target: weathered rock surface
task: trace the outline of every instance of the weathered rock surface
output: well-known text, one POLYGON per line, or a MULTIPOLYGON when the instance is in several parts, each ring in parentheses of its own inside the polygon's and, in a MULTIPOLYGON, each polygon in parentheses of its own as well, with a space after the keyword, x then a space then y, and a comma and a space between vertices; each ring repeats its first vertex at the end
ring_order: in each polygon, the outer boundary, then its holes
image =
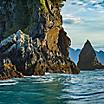
POLYGON ((89 40, 87 40, 87 41, 84 45, 84 46, 81 51, 79 56, 78 67, 82 70, 90 70, 99 69, 103 69, 104 68, 104 64, 103 66, 98 60, 96 56, 95 50, 94 49, 91 44, 89 40))
MULTIPOLYGON (((62 53, 58 50, 58 53, 56 49, 57 49, 59 49, 54 46, 53 48, 57 48, 54 50, 51 47, 51 50, 49 49, 47 43, 46 45, 47 40, 43 41, 42 42, 37 38, 33 40, 29 37, 30 36, 25 34, 20 30, 15 33, 17 34, 14 34, 5 39, 6 40, 1 41, 0 48, 0 58, 2 59, 9 58, 16 67, 18 71, 22 73, 24 75, 44 75, 46 71, 47 72, 51 72, 68 73, 77 73, 79 72, 75 64, 69 59, 62 55, 62 53), (44 44, 47 46, 43 46, 43 43, 44 42, 44 44)), ((49 45, 51 42, 50 40, 50 42, 49 45)))
POLYGON ((60 14, 60 10, 61 2, 64 0, 55 0, 57 1, 51 0, 23 0, 8 0, 10 1, 5 0, 1 0, 0 9, 0 14, 1 12, 0 19, 0 28, 1 40, 2 40, 0 44, 0 59, 2 60, 6 58, 9 58, 13 64, 17 67, 15 68, 24 75, 33 75, 31 74, 38 75, 44 75, 45 72, 52 72, 71 73, 79 73, 79 70, 75 64, 68 57, 68 50, 71 43, 70 39, 67 36, 62 26, 62 17, 60 14), (21 32, 24 31, 25 33, 21 32), (11 34, 13 35, 8 35, 11 34))
POLYGON ((12 64, 10 60, 11 59, 6 58, 2 60, 0 60, 0 80, 4 80, 12 78, 22 78, 23 76, 23 74, 16 70, 16 69, 15 65, 12 64))

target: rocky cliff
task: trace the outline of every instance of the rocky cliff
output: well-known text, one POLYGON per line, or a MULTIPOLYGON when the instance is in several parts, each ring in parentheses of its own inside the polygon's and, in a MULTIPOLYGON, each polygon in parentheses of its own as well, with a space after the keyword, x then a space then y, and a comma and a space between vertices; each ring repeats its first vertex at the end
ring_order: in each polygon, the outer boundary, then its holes
POLYGON ((65 0, 55 0, 57 1, 51 0, 24 0, 1 0, 0 9, 0 41, 1 39, 0 48, 0 52, 1 66, 3 65, 2 61, 7 58, 9 58, 13 64, 17 67, 15 68, 24 75, 33 75, 31 74, 40 75, 44 75, 45 72, 53 72, 72 73, 79 73, 79 70, 74 63, 68 57, 68 53, 69 55, 68 49, 71 44, 71 41, 64 30, 62 26, 62 17, 60 13, 61 6, 63 5, 61 2, 65 0))
POLYGON ((84 45, 84 46, 81 51, 79 55, 78 67, 82 70, 88 70, 99 69, 103 69, 104 67, 98 60, 94 49, 91 44, 89 40, 87 40, 87 41, 84 45))

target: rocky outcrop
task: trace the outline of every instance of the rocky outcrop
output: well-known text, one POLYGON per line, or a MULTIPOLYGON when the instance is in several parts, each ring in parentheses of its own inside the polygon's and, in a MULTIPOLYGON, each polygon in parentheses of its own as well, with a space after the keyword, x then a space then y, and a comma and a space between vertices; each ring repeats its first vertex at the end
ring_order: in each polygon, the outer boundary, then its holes
POLYGON ((53 43, 52 44, 52 39, 49 44, 47 42, 46 40, 41 42, 38 38, 34 39, 34 40, 28 36, 30 35, 28 35, 25 34, 20 30, 16 32, 17 33, 10 36, 1 42, 0 47, 0 58, 2 59, 9 58, 16 67, 16 69, 24 75, 44 75, 46 71, 47 72, 51 72, 66 73, 79 73, 79 72, 75 64, 69 59, 62 55, 62 53, 58 50, 57 45, 53 43), (53 45, 53 49, 51 48, 51 49, 47 48, 49 47, 48 45, 51 47, 51 44, 53 45), (42 45, 45 44, 46 46, 42 45), (56 48, 55 46, 56 45, 56 48))
POLYGON ((0 51, 0 56, 1 60, 6 59, 4 58, 9 58, 13 64, 17 67, 15 68, 24 75, 33 75, 31 74, 38 75, 44 75, 45 72, 52 72, 73 73, 79 73, 79 70, 75 64, 68 57, 68 50, 71 43, 70 39, 67 36, 62 26, 62 17, 60 14, 60 7, 63 0, 55 0, 57 1, 51 0, 23 0, 8 0, 10 1, 5 0, 1 0, 0 9, 1 16, 0 23, 0 31, 2 38, 1 36, 0 51), (13 35, 8 35, 8 34, 12 34, 13 35), (25 33, 21 32, 24 31, 25 33))
POLYGON ((15 65, 12 64, 10 59, 9 58, 5 58, 5 59, 0 60, 0 80, 4 80, 12 78, 22 78, 23 76, 23 74, 16 70, 16 69, 15 65))
POLYGON ((104 68, 104 64, 103 66, 98 60, 96 56, 95 50, 94 49, 91 44, 89 40, 87 40, 87 41, 84 45, 84 46, 81 51, 79 56, 78 67, 82 70, 90 70, 99 69, 103 69, 104 68))

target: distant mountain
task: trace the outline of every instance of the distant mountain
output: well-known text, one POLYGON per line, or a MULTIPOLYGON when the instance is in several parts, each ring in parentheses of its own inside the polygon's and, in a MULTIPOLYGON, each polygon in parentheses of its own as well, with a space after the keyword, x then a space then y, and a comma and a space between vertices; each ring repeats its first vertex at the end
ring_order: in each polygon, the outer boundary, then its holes
MULTIPOLYGON (((79 58, 79 56, 81 49, 76 49, 76 50, 72 48, 70 48, 69 51, 69 56, 77 65, 79 58)), ((100 63, 104 64, 104 51, 100 50, 101 51, 94 51, 96 52, 96 56, 99 62, 102 62, 100 63)))
POLYGON ((71 59, 72 60, 76 63, 74 64, 77 64, 79 58, 80 50, 81 49, 76 49, 76 50, 72 48, 70 48, 69 51, 69 56, 71 59))
POLYGON ((98 51, 100 52, 96 51, 96 55, 100 63, 101 62, 103 65, 104 63, 104 51, 98 51))

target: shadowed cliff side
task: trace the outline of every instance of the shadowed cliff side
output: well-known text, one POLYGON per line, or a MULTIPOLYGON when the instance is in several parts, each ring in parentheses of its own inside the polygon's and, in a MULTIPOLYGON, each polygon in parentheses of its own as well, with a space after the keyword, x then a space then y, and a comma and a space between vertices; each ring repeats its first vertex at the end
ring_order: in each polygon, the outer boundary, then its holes
POLYGON ((79 55, 79 59, 78 64, 77 64, 80 69, 83 70, 90 70, 99 69, 103 69, 104 68, 104 64, 103 66, 98 60, 94 49, 91 44, 89 40, 87 40, 87 41, 84 45, 84 46, 81 51, 79 55))
MULTIPOLYGON (((79 70, 74 63, 68 57, 68 49, 71 44, 70 40, 67 36, 62 26, 62 17, 60 14, 60 8, 62 1, 63 0, 59 0, 55 2, 54 0, 24 0, 13 0, 5 1, 7 0, 2 0, 0 6, 0 14, 1 12, 0 21, 0 33, 2 37, 1 36, 0 51, 0 55, 1 63, 4 59, 9 58, 13 64, 17 67, 15 68, 24 75, 44 75, 45 72, 51 72, 70 73, 79 73, 79 70), (24 31, 25 33, 21 32, 24 31)), ((2 66, 5 64, 3 63, 0 65, 2 66)))

